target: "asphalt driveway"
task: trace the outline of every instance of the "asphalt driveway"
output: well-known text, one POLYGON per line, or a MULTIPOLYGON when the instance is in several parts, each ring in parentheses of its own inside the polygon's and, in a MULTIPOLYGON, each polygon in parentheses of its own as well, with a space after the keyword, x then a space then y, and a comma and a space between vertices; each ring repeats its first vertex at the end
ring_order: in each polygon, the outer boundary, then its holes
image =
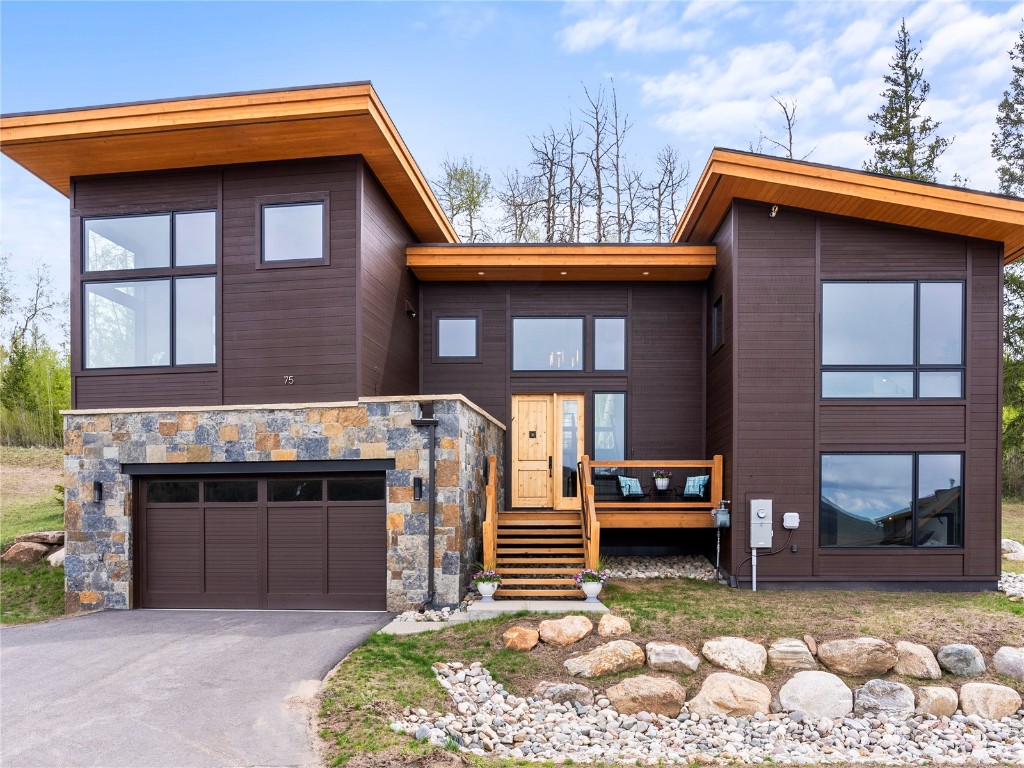
POLYGON ((40 767, 55 768, 193 768, 251 766, 274 767, 316 765, 307 726, 307 710, 290 697, 314 695, 321 679, 352 649, 389 620, 388 613, 167 611, 137 610, 105 612, 41 624, 0 629, 0 764, 6 768, 40 767))

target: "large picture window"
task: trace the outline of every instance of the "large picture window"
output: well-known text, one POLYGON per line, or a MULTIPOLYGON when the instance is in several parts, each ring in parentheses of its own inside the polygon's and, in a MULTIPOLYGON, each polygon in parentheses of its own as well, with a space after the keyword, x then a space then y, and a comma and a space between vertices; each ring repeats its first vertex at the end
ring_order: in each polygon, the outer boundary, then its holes
POLYGON ((822 398, 963 398, 964 383, 964 284, 960 282, 825 282, 822 286, 822 325, 821 330, 822 398))
POLYGON ((84 361, 85 369, 210 364, 216 363, 216 276, 201 273, 216 263, 216 213, 212 211, 185 211, 134 216, 87 219, 83 221, 83 262, 86 278, 82 286, 84 361), (117 271, 119 279, 91 279, 92 273, 106 273, 117 271))
POLYGON ((584 320, 580 317, 568 318, 513 318, 513 371, 579 371, 583 369, 584 320))
POLYGON ((822 547, 958 547, 963 545, 963 514, 962 491, 963 455, 958 453, 904 453, 900 454, 821 454, 821 491, 819 511, 820 543, 822 547))

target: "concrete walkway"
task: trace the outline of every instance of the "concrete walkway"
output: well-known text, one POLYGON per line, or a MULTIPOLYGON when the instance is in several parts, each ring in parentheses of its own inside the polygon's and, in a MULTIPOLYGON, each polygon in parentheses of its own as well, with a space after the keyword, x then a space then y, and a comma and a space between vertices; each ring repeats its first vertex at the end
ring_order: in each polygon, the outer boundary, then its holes
POLYGON ((229 766, 300 767, 317 765, 308 730, 309 698, 317 693, 321 680, 343 657, 392 617, 386 613, 167 611, 110 611, 40 624, 0 629, 0 764, 6 768, 225 768, 229 766))
POLYGON ((407 635, 442 629, 454 624, 500 617, 501 615, 526 611, 538 613, 591 613, 604 614, 611 611, 599 601, 592 603, 581 600, 496 600, 490 603, 477 600, 470 604, 467 611, 453 612, 447 622, 415 621, 404 621, 394 620, 379 631, 384 634, 407 635))

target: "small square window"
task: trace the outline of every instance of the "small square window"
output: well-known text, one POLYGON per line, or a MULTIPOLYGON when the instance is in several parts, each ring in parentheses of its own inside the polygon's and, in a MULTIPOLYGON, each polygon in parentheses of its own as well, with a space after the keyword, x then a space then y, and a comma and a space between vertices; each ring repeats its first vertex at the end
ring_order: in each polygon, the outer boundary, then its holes
POLYGON ((292 202, 276 202, 279 198, 263 198, 260 207, 260 262, 266 265, 301 262, 328 263, 326 230, 327 210, 326 196, 323 200, 304 200, 292 202))
POLYGON ((439 317, 437 323, 437 358, 478 358, 478 317, 439 317))

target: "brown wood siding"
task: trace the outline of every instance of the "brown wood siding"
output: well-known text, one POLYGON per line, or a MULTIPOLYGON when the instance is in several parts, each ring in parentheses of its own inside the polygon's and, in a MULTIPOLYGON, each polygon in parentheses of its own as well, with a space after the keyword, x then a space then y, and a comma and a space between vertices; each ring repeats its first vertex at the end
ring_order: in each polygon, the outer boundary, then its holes
POLYGON ((100 375, 79 375, 74 379, 75 408, 132 407, 162 407, 217 404, 219 399, 219 373, 215 370, 207 372, 131 373, 100 375))
MULTIPOLYGON (((774 505, 776 549, 785 542, 780 523, 784 511, 799 511, 805 523, 793 533, 791 544, 799 549, 759 560, 759 577, 810 573, 816 533, 811 510, 815 509, 814 464, 815 382, 817 367, 815 347, 817 273, 816 254, 817 230, 815 216, 786 209, 773 218, 768 215, 768 206, 741 204, 734 206, 736 240, 734 245, 735 315, 734 353, 736 401, 735 486, 732 546, 733 563, 741 563, 749 554, 749 502, 756 498, 772 498, 774 505)), ((750 578, 749 564, 740 569, 739 578, 750 578)))
MULTIPOLYGON (((723 317, 722 328, 723 344, 715 350, 710 349, 711 330, 709 324, 705 332, 707 340, 706 389, 706 450, 709 457, 720 453, 723 457, 723 496, 730 500, 736 499, 734 465, 734 365, 733 356, 735 327, 734 270, 735 251, 734 244, 735 217, 730 210, 714 238, 717 249, 717 265, 711 276, 707 288, 707 323, 711 323, 711 307, 721 298, 723 317)), ((722 547, 722 566, 727 572, 733 569, 732 547, 727 545, 722 547)), ((729 533, 725 532, 724 541, 730 542, 729 533)))
POLYGON ((970 342, 968 349, 968 376, 969 414, 965 479, 965 575, 998 577, 1001 569, 1000 551, 1001 523, 1001 424, 1002 333, 1001 320, 1002 269, 1003 255, 998 247, 974 244, 972 248, 968 325, 970 342))
POLYGON ((418 388, 418 321, 407 314, 407 306, 417 309, 418 299, 414 279, 405 265, 405 246, 417 240, 369 169, 360 164, 361 201, 360 224, 360 299, 361 307, 360 396, 415 394, 418 388))
POLYGON ((894 404, 835 405, 824 403, 820 406, 819 437, 822 450, 866 451, 883 446, 888 450, 896 450, 902 447, 915 450, 933 450, 951 447, 961 451, 966 439, 966 407, 961 404, 952 405, 894 404))
POLYGON ((191 171, 176 171, 76 178, 74 185, 74 200, 72 214, 84 216, 213 208, 217 208, 220 182, 220 174, 218 170, 199 169, 191 171))
MULTIPOLYGON (((737 237, 731 253, 736 283, 736 466, 733 485, 736 507, 731 534, 731 555, 739 561, 749 556, 749 500, 763 496, 774 500, 776 549, 786 544, 780 518, 788 510, 801 513, 801 525, 791 539, 799 550, 759 559, 759 581, 949 581, 998 577, 1000 366, 1000 248, 901 228, 782 209, 774 219, 767 216, 767 206, 737 204, 732 207, 737 237), (967 282, 967 397, 964 403, 818 401, 820 283, 822 279, 959 279, 967 282), (945 551, 893 549, 835 550, 817 548, 819 453, 825 451, 944 451, 965 453, 965 548, 945 551)), ((717 404, 711 381, 717 366, 713 358, 709 367, 709 451, 716 450, 711 434, 725 404, 717 404)), ((719 231, 719 271, 726 262, 727 226, 719 231)), ((749 583, 749 564, 739 572, 740 582, 749 583)), ((708 303, 714 300, 717 276, 712 280, 708 303)))
POLYGON ((357 160, 353 158, 327 158, 312 160, 226 168, 223 172, 222 247, 223 400, 225 404, 300 402, 348 399, 357 396, 356 320, 357 160), (310 194, 327 191, 330 195, 329 264, 257 269, 257 197, 267 195, 310 194), (293 376, 294 384, 285 384, 285 376, 293 376))

